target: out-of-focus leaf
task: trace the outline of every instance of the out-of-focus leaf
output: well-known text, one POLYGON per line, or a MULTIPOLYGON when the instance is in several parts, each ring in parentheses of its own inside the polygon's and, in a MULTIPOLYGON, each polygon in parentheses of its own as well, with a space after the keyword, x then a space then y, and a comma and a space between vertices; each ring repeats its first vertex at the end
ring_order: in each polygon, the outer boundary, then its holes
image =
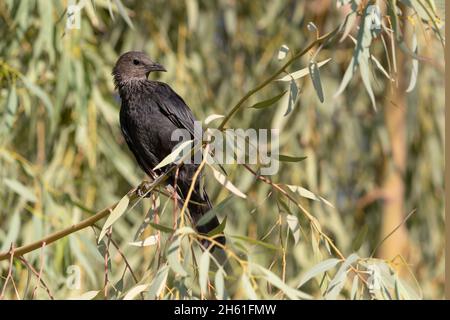
POLYGON ((275 274, 271 271, 259 265, 255 264, 254 266, 260 271, 265 279, 273 285, 279 289, 288 297, 293 300, 302 299, 311 299, 313 298, 309 295, 299 290, 290 287, 285 283, 275 274))
POLYGON ((181 243, 181 239, 180 237, 176 237, 172 242, 169 247, 167 253, 167 260, 171 269, 178 274, 183 277, 187 276, 187 273, 181 264, 178 258, 179 258, 179 252, 181 243))
POLYGON ((273 250, 279 250, 280 248, 266 242, 258 240, 244 236, 236 235, 234 235, 230 237, 241 240, 245 242, 247 242, 254 245, 260 245, 266 248, 273 250))
POLYGON ((300 287, 313 278, 333 268, 339 263, 341 262, 341 260, 333 258, 322 261, 322 262, 319 263, 306 272, 303 276, 299 283, 298 287, 300 287))
POLYGON ((244 272, 241 277, 241 283, 246 294, 249 300, 257 300, 258 298, 258 297, 248 277, 244 272))
MULTIPOLYGON (((410 92, 415 88, 417 80, 419 64, 419 60, 413 57, 412 61, 412 65, 410 81, 407 90, 406 88, 406 92, 410 92)), ((418 54, 418 49, 417 36, 414 32, 412 40, 412 51, 416 54, 418 54)))
POLYGON ((366 238, 368 231, 368 226, 366 223, 360 230, 357 235, 353 242, 352 247, 352 249, 355 253, 360 248, 363 242, 366 238))
POLYGON ((32 202, 36 202, 37 200, 35 193, 30 189, 21 183, 19 181, 6 178, 4 180, 5 186, 6 184, 9 188, 28 201, 32 202))
POLYGON ((169 227, 160 224, 152 223, 154 222, 149 222, 149 225, 156 229, 165 233, 171 233, 175 232, 175 230, 169 227))
POLYGON ((122 0, 114 0, 118 9, 120 14, 124 20, 125 20, 129 27, 134 28, 133 24, 126 11, 126 9, 123 5, 121 1, 122 0))

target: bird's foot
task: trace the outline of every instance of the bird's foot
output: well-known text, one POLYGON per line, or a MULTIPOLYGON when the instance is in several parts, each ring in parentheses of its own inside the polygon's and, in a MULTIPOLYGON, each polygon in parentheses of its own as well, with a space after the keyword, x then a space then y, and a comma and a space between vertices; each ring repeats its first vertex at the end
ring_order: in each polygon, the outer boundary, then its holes
POLYGON ((140 197, 150 197, 151 193, 148 192, 150 188, 151 184, 149 181, 143 181, 137 188, 136 192, 139 198, 140 197))

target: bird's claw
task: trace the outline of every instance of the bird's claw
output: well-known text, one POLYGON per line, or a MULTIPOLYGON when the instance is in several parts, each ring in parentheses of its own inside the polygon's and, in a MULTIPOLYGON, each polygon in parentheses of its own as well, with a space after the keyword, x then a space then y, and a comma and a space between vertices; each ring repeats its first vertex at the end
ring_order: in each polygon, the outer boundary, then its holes
POLYGON ((149 188, 150 186, 150 182, 146 181, 144 181, 138 186, 136 192, 139 198, 140 197, 150 197, 150 193, 148 193, 149 188))

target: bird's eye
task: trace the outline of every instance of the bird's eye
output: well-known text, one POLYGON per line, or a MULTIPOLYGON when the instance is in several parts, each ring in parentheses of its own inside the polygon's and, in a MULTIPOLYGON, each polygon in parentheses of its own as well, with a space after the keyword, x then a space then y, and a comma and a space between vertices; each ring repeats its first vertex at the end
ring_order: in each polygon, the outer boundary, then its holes
POLYGON ((133 61, 134 66, 135 65, 139 65, 140 64, 139 60, 135 59, 133 61))

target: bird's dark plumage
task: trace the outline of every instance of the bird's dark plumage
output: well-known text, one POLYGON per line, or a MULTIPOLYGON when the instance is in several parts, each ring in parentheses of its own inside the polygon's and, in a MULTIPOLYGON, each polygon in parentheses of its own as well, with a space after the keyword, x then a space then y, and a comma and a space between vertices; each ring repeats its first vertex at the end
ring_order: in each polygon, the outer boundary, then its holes
MULTIPOLYGON (((114 81, 121 98, 120 123, 122 132, 129 148, 134 155, 139 165, 151 177, 162 172, 154 172, 153 168, 172 152, 178 141, 172 141, 172 132, 177 129, 186 129, 190 134, 192 139, 194 135, 194 115, 181 97, 166 84, 162 82, 147 80, 149 73, 153 71, 165 71, 164 67, 154 62, 142 52, 132 51, 124 54, 119 58, 113 70, 114 81)), ((197 179, 188 208, 194 224, 212 207, 205 190, 200 187, 199 179, 197 179)), ((198 168, 198 164, 183 164, 178 171, 177 185, 182 200, 187 195, 194 174, 198 168)), ((209 222, 196 228, 200 233, 206 234, 218 226, 220 221, 214 216, 209 222)), ((175 175, 173 173, 169 178, 169 184, 174 185, 175 175)), ((225 243, 225 238, 221 236, 215 239, 221 243, 225 243)), ((206 241, 205 246, 210 245, 206 241)))

